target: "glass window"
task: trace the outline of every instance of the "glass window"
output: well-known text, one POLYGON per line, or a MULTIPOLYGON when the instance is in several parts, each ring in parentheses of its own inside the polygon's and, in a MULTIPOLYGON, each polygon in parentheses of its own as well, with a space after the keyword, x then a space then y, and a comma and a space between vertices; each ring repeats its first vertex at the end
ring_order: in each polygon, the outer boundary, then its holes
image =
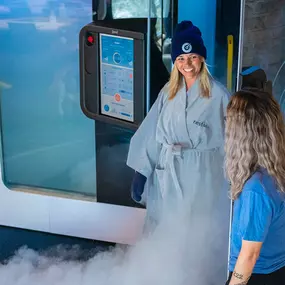
POLYGON ((84 25, 92 20, 92 1, 88 0, 81 1, 61 0, 56 1, 46 0, 32 0, 20 1, 0 0, 1 19, 0 24, 0 38, 5 40, 1 40, 0 53, 1 127, 4 183, 10 188, 22 187, 50 190, 94 196, 96 192, 95 145, 94 121, 85 117, 80 108, 79 99, 78 33, 84 25))
POLYGON ((151 17, 157 17, 161 12, 163 6, 163 9, 169 9, 169 0, 163 1, 163 5, 161 0, 151 0, 153 1, 145 0, 112 0, 112 11, 113 17, 114 19, 127 18, 147 18, 149 15, 149 1, 151 5, 150 10, 151 8, 151 17))

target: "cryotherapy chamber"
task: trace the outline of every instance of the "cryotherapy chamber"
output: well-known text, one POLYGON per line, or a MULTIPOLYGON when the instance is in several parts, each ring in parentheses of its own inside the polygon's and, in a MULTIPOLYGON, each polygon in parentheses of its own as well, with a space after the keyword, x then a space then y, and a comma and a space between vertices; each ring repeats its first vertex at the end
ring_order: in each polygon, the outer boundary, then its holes
MULTIPOLYGON (((86 116, 95 120, 96 170, 97 175, 96 184, 96 197, 98 202, 135 207, 141 206, 133 202, 130 196, 130 189, 134 172, 126 166, 126 161, 130 139, 144 118, 157 96, 160 90, 168 80, 172 66, 171 55, 171 38, 177 22, 190 19, 201 29, 208 51, 208 63, 213 75, 233 91, 234 87, 232 79, 237 70, 238 40, 239 28, 236 24, 239 20, 239 14, 229 22, 222 14, 230 10, 230 6, 226 6, 224 1, 203 1, 190 5, 194 8, 192 12, 188 9, 189 1, 131 1, 121 2, 117 0, 110 1, 99 1, 93 22, 82 28, 79 39, 80 44, 81 108, 86 116)), ((239 9, 240 1, 232 1, 231 5, 239 9)))
POLYGON ((183 20, 190 20, 201 29, 209 55, 208 63, 213 75, 230 89, 235 89, 240 60, 239 47, 241 43, 240 32, 244 5, 243 1, 207 0, 200 1, 176 0, 151 1, 147 0, 105 0, 95 1, 87 0, 77 1, 60 0, 56 1, 44 1, 36 6, 32 2, 18 1, 17 5, 10 4, 0 21, 0 35, 10 39, 0 46, 1 132, 1 147, 2 154, 0 196, 0 225, 64 235, 127 244, 133 243, 141 233, 145 210, 131 200, 130 189, 133 173, 125 164, 130 139, 156 98, 160 89, 167 82, 172 65, 170 51, 172 34, 176 24, 183 20), (126 80, 123 87, 119 87, 119 80, 126 80), (122 103, 129 98, 130 105, 122 103), (122 52, 114 51, 114 45, 122 52))

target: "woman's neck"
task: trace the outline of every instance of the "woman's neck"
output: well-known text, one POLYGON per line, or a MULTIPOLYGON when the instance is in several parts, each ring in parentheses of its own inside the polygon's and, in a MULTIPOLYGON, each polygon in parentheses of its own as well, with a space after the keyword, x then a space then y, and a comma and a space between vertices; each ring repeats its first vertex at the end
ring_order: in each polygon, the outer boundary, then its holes
POLYGON ((185 78, 186 90, 187 91, 192 87, 197 79, 197 76, 196 76, 192 78, 185 78))

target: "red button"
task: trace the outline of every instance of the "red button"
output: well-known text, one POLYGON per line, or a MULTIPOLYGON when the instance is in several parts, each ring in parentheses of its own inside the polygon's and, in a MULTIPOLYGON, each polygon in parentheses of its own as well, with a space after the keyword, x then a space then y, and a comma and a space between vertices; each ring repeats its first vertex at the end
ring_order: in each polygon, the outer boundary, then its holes
POLYGON ((118 103, 121 99, 120 94, 116 93, 115 95, 115 99, 118 103))
POLYGON ((94 38, 92 36, 88 36, 87 41, 91 44, 95 43, 94 42, 94 38))

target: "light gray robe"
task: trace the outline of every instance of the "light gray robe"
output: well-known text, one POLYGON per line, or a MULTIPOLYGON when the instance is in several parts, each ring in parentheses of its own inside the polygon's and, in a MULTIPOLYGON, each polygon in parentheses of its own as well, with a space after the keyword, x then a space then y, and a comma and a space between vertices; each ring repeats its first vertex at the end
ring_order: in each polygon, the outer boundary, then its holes
MULTIPOLYGON (((204 239, 207 244, 207 236, 211 235, 214 244, 210 249, 200 245, 200 250, 211 251, 203 255, 203 263, 209 265, 213 270, 207 274, 211 276, 217 274, 218 266, 215 270, 212 264, 215 253, 220 255, 218 259, 225 269, 220 266, 218 270, 226 270, 227 249, 230 214, 230 201, 227 196, 228 185, 224 177, 223 165, 224 155, 224 132, 226 109, 229 99, 229 93, 222 85, 214 80, 211 81, 212 86, 210 99, 201 97, 199 91, 199 78, 187 93, 185 82, 173 100, 168 100, 168 83, 162 89, 156 101, 132 139, 130 144, 127 165, 147 177, 147 180, 140 203, 146 204, 147 214, 145 225, 145 232, 151 231, 160 220, 168 216, 175 221, 175 217, 180 221, 182 217, 186 217, 184 225, 189 229, 188 234, 193 236, 195 232, 197 245, 204 239)), ((219 282, 225 281, 226 276, 224 273, 219 282)), ((194 247, 186 248, 193 253, 194 247)))

